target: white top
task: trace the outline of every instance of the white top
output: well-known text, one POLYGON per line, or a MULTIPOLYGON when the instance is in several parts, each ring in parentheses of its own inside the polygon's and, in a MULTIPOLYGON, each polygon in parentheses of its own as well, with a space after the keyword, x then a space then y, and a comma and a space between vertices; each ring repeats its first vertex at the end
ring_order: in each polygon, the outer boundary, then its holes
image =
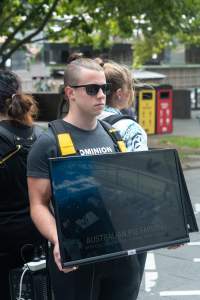
MULTIPOLYGON (((148 150, 147 141, 147 135, 143 128, 135 121, 131 119, 122 119, 113 124, 112 126, 119 131, 121 136, 125 143, 128 151, 130 152, 139 151, 144 151, 148 150)), ((99 117, 102 120, 110 115, 116 114, 121 115, 123 114, 117 109, 106 106, 105 109, 99 117)))

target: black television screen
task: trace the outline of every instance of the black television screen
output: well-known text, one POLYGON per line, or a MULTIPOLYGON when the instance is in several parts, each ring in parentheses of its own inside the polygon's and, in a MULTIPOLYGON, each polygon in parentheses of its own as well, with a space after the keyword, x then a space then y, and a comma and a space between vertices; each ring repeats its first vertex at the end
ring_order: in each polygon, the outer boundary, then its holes
POLYGON ((53 198, 53 203, 57 227, 61 257, 63 267, 99 261, 124 255, 128 255, 156 248, 166 247, 170 245, 188 242, 189 238, 186 212, 184 203, 186 195, 182 193, 182 182, 179 170, 180 166, 176 158, 177 154, 174 149, 158 150, 130 153, 120 153, 90 156, 78 156, 50 159, 50 170, 53 198))

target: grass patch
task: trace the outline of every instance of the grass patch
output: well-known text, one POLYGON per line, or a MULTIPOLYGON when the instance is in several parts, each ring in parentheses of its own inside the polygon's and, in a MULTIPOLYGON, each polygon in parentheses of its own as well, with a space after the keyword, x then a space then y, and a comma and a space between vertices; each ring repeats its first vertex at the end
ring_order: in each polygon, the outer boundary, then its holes
POLYGON ((181 163, 186 165, 190 162, 200 161, 200 138, 192 137, 172 136, 161 136, 163 137, 155 138, 149 138, 149 146, 153 148, 168 148, 175 149, 178 151, 181 162, 181 163))
POLYGON ((183 148, 200 149, 200 138, 188 137, 187 137, 170 136, 166 137, 162 137, 159 139, 159 143, 162 145, 171 146, 175 146, 183 148))

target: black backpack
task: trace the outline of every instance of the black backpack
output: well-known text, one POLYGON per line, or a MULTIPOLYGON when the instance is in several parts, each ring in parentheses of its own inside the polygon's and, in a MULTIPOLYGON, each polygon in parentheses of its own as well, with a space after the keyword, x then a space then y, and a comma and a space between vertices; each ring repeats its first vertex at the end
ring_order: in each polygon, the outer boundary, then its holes
POLYGON ((26 138, 19 137, 0 124, 0 139, 2 145, 4 145, 0 147, 0 178, 1 194, 0 209, 1 213, 8 211, 27 211, 28 197, 27 182, 26 173, 27 157, 30 150, 37 137, 40 135, 43 130, 38 127, 33 127, 31 134, 26 138))

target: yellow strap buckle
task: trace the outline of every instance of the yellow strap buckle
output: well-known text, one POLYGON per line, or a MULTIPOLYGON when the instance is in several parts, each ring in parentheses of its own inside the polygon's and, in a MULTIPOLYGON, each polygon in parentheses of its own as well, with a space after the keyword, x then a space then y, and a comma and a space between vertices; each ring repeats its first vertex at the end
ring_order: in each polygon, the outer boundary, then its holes
POLYGON ((127 149, 125 144, 124 141, 117 141, 118 146, 120 150, 120 152, 127 152, 127 149))
POLYGON ((58 140, 61 152, 61 154, 62 156, 76 154, 76 151, 70 135, 71 134, 65 133, 61 133, 63 134, 58 134, 58 140))

